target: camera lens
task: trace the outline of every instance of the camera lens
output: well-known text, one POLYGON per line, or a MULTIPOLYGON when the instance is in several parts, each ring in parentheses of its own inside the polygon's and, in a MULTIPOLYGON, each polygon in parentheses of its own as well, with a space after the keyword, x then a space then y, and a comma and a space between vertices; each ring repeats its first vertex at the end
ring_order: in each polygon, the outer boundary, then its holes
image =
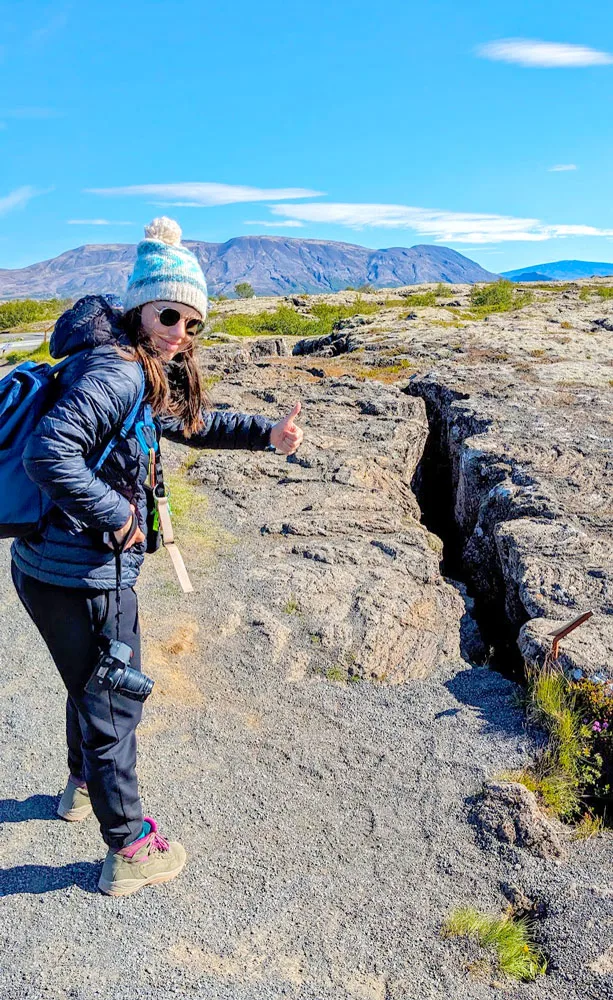
POLYGON ((109 670, 106 678, 108 686, 120 694, 131 699, 144 702, 151 692, 154 685, 154 681, 141 672, 127 666, 122 668, 119 667, 109 670))
POLYGON ((134 700, 145 701, 152 691, 154 685, 154 681, 141 672, 129 667, 125 667, 121 681, 117 688, 118 692, 134 700))

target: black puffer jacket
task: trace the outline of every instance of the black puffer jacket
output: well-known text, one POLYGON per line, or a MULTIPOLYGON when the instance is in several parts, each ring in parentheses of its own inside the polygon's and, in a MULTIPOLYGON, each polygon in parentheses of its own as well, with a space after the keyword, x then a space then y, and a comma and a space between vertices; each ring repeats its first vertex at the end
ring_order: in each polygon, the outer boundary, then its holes
MULTIPOLYGON (((140 364, 123 359, 115 348, 124 339, 119 324, 121 310, 111 298, 87 295, 57 321, 50 347, 53 357, 73 357, 58 375, 58 400, 40 422, 25 451, 24 462, 27 473, 55 503, 40 532, 13 542, 12 555, 18 567, 26 574, 44 582, 69 587, 105 590, 115 588, 114 554, 103 542, 102 533, 119 529, 130 518, 130 502, 135 505, 142 530, 146 530, 147 505, 144 486, 148 469, 148 458, 134 428, 115 447, 96 476, 88 468, 87 461, 100 452, 135 405, 144 378, 140 364)), ((205 427, 188 440, 195 447, 261 450, 268 445, 272 422, 266 418, 224 411, 205 412, 205 427)), ((131 547, 122 557, 122 586, 134 585, 144 558, 145 543, 131 547)), ((185 443, 180 422, 169 418, 155 421, 154 433, 159 439, 161 432, 185 443)), ((146 419, 147 413, 144 404, 136 421, 146 419)))

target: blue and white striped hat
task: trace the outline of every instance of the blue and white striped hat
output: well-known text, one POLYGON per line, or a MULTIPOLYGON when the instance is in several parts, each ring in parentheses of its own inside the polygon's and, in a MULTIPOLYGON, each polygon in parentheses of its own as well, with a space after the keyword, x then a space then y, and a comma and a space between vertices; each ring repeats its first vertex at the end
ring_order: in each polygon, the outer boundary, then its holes
POLYGON ((185 304, 194 307, 205 319, 207 311, 207 287, 203 272, 195 255, 187 248, 181 245, 181 229, 175 221, 166 217, 158 217, 145 227, 145 239, 138 244, 136 262, 128 283, 124 301, 124 308, 126 312, 145 303, 160 300, 185 304))

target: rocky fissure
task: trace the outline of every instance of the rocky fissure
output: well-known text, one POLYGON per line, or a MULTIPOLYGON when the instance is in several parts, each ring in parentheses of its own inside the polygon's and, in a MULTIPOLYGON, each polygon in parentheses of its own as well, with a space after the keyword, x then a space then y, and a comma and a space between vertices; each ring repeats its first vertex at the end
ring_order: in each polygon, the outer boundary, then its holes
POLYGON ((587 610, 596 611, 588 632, 569 637, 561 656, 564 666, 589 676, 609 671, 613 649, 613 586, 611 580, 612 552, 610 530, 610 439, 593 432, 600 418, 609 423, 601 397, 590 393, 590 413, 581 412, 586 432, 579 446, 577 425, 560 420, 550 394, 508 382, 504 372, 490 372, 488 393, 479 392, 475 373, 454 369, 414 378, 405 391, 425 400, 430 423, 430 443, 421 474, 424 510, 434 508, 441 533, 447 532, 451 545, 451 562, 476 598, 477 613, 487 640, 497 653, 496 664, 516 670, 521 656, 542 661, 551 646, 550 632, 587 610))

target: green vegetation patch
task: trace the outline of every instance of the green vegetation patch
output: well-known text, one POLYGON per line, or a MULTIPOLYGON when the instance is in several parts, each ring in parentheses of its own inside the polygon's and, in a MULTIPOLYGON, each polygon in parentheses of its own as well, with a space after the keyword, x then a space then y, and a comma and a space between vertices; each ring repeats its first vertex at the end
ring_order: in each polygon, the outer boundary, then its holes
POLYGON ((189 470, 196 464, 200 454, 195 450, 177 471, 170 472, 165 475, 165 481, 169 497, 171 516, 178 543, 183 547, 186 561, 190 555, 190 569, 194 567, 193 557, 223 552, 235 539, 212 521, 209 515, 209 501, 202 488, 188 479, 189 470))
POLYGON ((613 286, 593 285, 588 285, 581 287, 578 298, 582 301, 586 301, 590 299, 592 295, 597 295, 604 300, 613 298, 613 286))
POLYGON ((49 351, 49 344, 43 341, 39 346, 32 350, 13 350, 2 356, 3 360, 10 365, 19 364, 27 360, 39 363, 45 363, 56 364, 59 359, 52 358, 49 351))
POLYGON ((531 291, 520 289, 509 280, 501 280, 484 286, 473 286, 470 293, 470 301, 474 318, 481 318, 492 313, 518 310, 533 302, 534 296, 531 291))
POLYGON ((298 337, 325 336, 332 332, 334 326, 339 320, 359 315, 368 315, 376 312, 382 307, 376 303, 367 302, 358 296, 353 303, 345 305, 325 303, 317 303, 310 308, 308 315, 304 315, 285 305, 281 305, 273 312, 262 312, 254 314, 241 313, 227 314, 211 314, 213 332, 219 332, 236 337, 251 337, 264 335, 298 337))
POLYGON ((613 791, 613 683, 584 679, 577 681, 567 678, 563 671, 546 667, 528 667, 527 672, 528 684, 526 701, 528 718, 545 729, 548 736, 548 744, 530 768, 502 776, 507 780, 519 781, 536 794, 546 808, 562 820, 573 821, 583 814, 583 826, 587 832, 590 828, 589 819, 597 823, 590 810, 586 810, 584 801, 588 798, 605 812, 613 791))
POLYGON ((436 306, 437 302, 437 293, 433 290, 429 290, 421 293, 406 293, 403 297, 403 304, 408 306, 417 307, 429 307, 436 306))
POLYGON ((480 946, 492 953, 500 972, 518 981, 532 981, 546 972, 547 963, 542 953, 533 941, 530 922, 524 918, 515 918, 511 915, 491 916, 470 908, 464 908, 456 911, 449 917, 442 929, 443 937, 463 937, 477 941, 480 946))
POLYGON ((30 299, 9 301, 0 305, 0 331, 7 330, 34 322, 57 319, 66 308, 71 304, 71 300, 54 298, 47 300, 36 300, 30 299))

